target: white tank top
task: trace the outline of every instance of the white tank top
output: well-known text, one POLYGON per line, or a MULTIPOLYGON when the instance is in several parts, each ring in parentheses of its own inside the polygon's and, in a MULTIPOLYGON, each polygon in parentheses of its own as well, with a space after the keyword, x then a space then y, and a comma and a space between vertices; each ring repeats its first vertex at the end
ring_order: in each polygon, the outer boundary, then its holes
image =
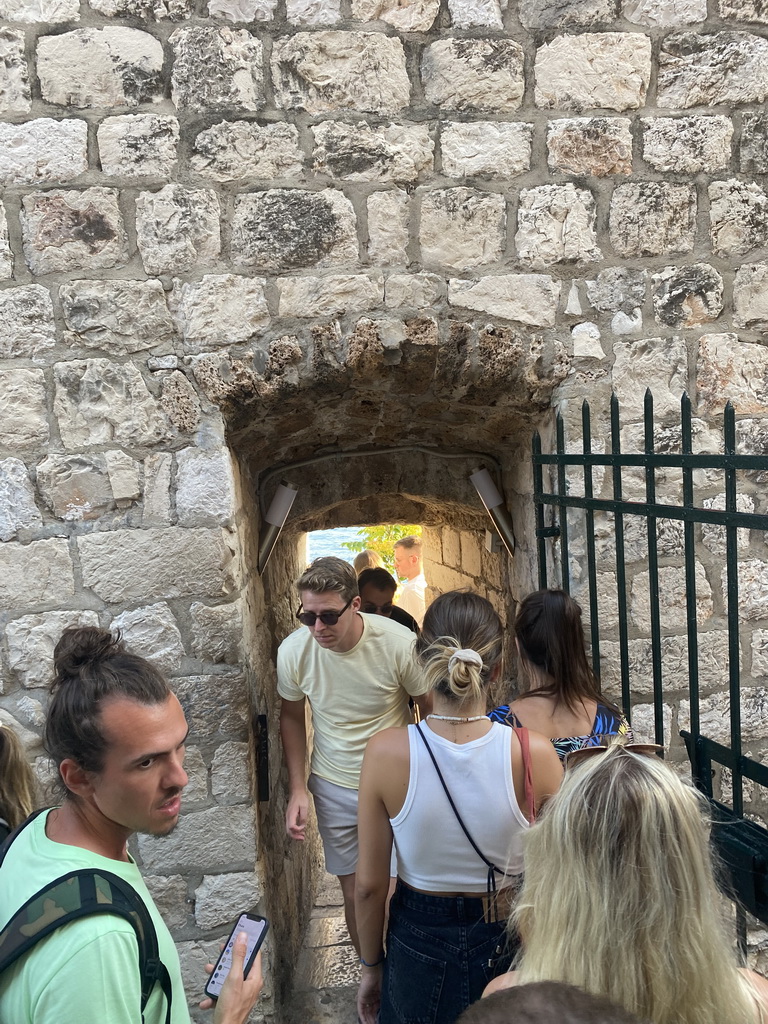
MULTIPOLYGON (((480 739, 459 745, 440 737, 422 722, 422 728, 442 773, 446 785, 468 831, 485 857, 510 877, 496 876, 496 887, 501 889, 523 871, 522 837, 529 825, 518 804, 514 789, 511 765, 512 729, 497 723, 480 739)), ((428 752, 414 725, 409 725, 410 777, 405 801, 399 814, 390 820, 397 852, 399 877, 413 888, 436 892, 486 892, 488 868, 472 847, 457 821, 428 752)))

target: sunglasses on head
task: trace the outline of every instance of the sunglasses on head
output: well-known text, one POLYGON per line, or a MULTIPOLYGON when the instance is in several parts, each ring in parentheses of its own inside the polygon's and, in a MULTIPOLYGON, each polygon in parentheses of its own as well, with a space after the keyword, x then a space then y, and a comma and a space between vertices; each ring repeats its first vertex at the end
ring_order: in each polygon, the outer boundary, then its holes
POLYGON ((612 743, 583 747, 566 754, 564 760, 564 769, 566 770, 596 755, 603 754, 614 747, 618 747, 624 751, 650 756, 664 751, 663 745, 651 743, 612 743))
POLYGON ((322 612, 318 614, 310 611, 302 611, 300 606, 295 615, 302 624, 309 627, 313 627, 318 619, 325 625, 330 626, 335 626, 341 616, 351 604, 354 598, 351 598, 340 611, 332 610, 322 612))

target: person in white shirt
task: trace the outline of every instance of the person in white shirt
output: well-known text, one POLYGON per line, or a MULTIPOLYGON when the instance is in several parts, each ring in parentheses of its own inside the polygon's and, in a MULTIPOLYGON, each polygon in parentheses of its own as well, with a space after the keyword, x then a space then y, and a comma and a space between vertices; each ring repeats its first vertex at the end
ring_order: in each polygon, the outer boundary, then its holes
POLYGON ((422 627, 426 606, 425 598, 427 583, 423 571, 421 539, 417 536, 408 536, 397 541, 394 547, 394 563, 397 574, 406 580, 398 597, 396 603, 415 618, 419 626, 422 627))

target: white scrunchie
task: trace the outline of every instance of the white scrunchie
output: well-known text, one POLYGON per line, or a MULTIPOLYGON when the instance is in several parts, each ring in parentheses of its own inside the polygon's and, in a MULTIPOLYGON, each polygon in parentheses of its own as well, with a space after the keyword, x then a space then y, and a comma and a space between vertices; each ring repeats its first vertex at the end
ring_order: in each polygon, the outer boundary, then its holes
POLYGON ((451 671, 456 663, 463 663, 475 665, 477 668, 482 669, 483 665, 482 657, 478 653, 472 649, 457 649, 451 656, 448 663, 448 670, 451 671))

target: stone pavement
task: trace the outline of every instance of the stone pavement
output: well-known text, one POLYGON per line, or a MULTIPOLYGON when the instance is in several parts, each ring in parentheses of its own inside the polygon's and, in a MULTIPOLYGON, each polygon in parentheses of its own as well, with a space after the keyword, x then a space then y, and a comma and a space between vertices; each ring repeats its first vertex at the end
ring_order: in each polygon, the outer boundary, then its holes
POLYGON ((354 1024, 357 1020, 355 1001, 359 973, 356 954, 349 937, 344 920, 341 891, 334 876, 326 875, 320 885, 294 979, 294 995, 285 1015, 285 1024, 354 1024))

